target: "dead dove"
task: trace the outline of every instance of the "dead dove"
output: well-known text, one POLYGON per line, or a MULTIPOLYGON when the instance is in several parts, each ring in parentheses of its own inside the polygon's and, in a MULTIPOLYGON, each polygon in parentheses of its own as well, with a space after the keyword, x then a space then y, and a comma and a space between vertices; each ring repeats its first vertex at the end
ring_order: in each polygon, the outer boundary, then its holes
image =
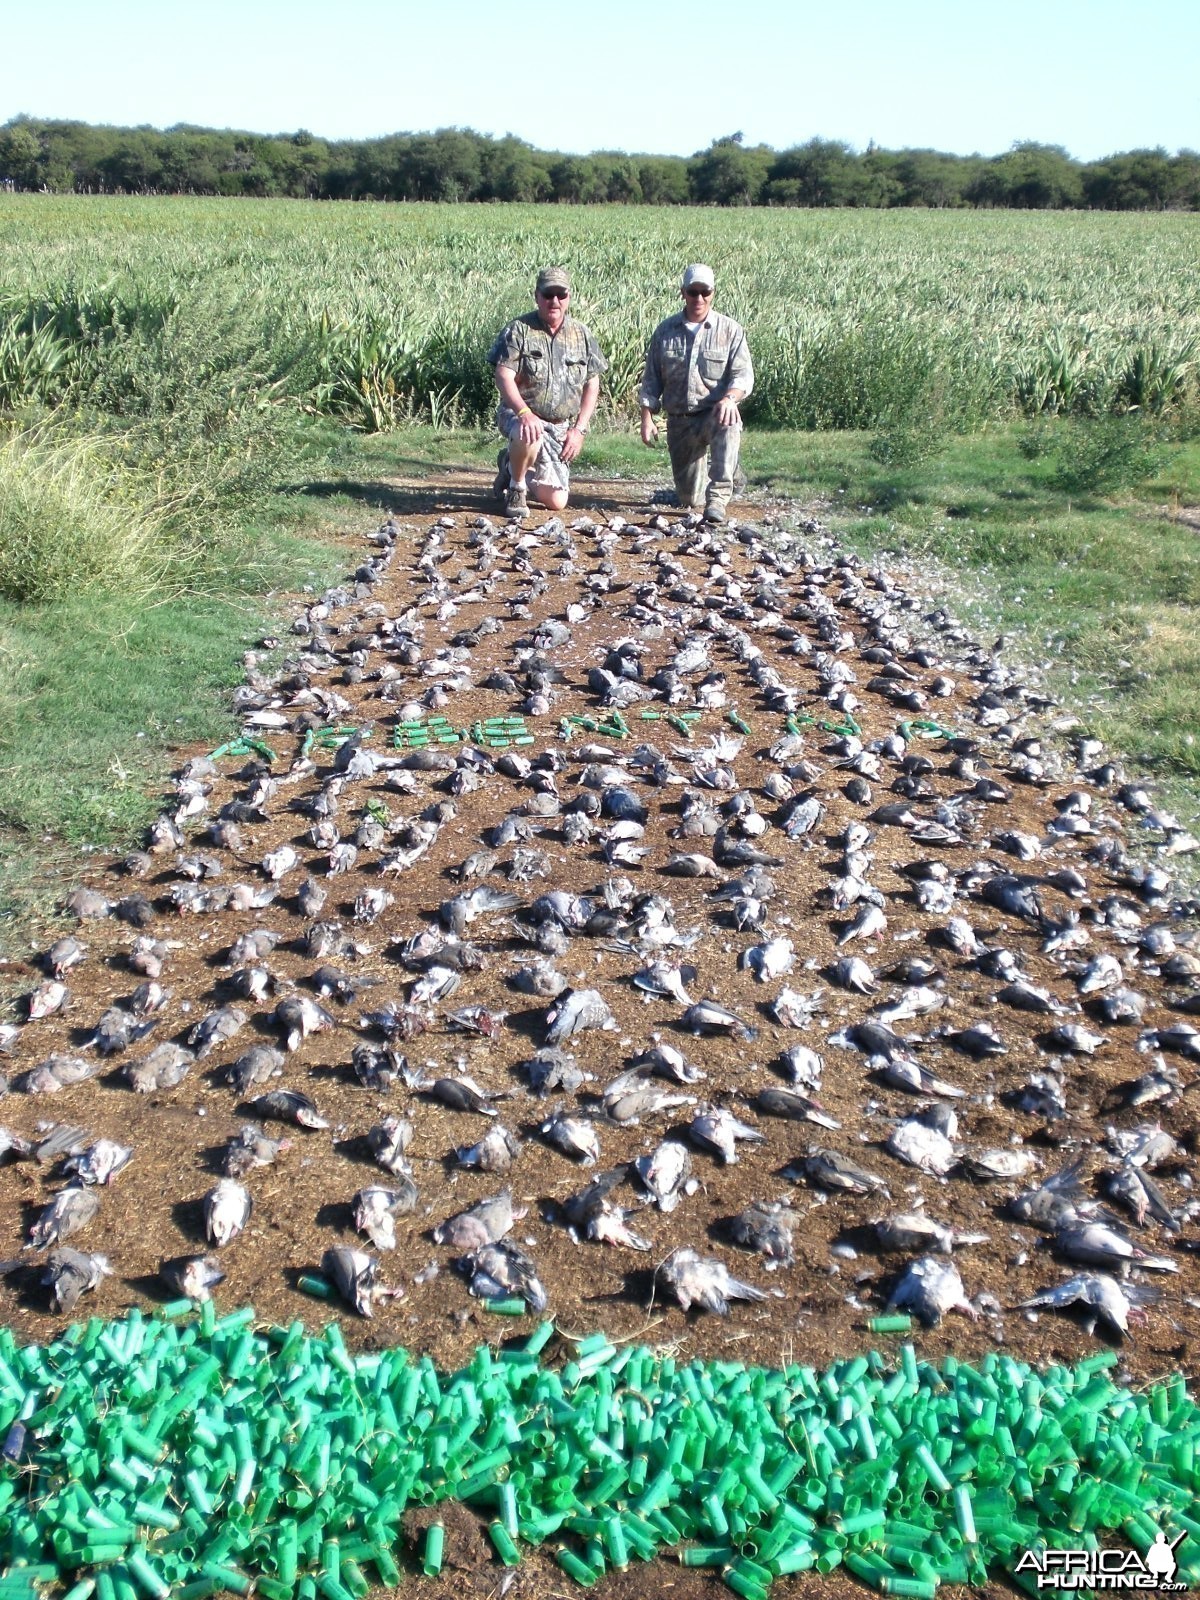
POLYGON ((74 1176, 84 1186, 105 1185, 111 1184, 130 1162, 134 1153, 133 1147, 124 1147, 115 1141, 101 1138, 84 1150, 71 1156, 64 1164, 64 1173, 74 1176))
POLYGON ((733 1277, 724 1263, 716 1258, 703 1258, 690 1247, 675 1249, 658 1270, 657 1276, 673 1294, 686 1313, 694 1304, 720 1315, 728 1315, 730 1299, 740 1299, 756 1302, 766 1298, 764 1292, 733 1277))
POLYGON ((205 1196, 203 1201, 206 1236, 209 1243, 222 1247, 228 1245, 244 1228, 250 1217, 253 1205, 250 1193, 235 1179, 225 1176, 205 1196))
POLYGON ((763 1142, 764 1136, 759 1130, 741 1121, 725 1108, 707 1106, 699 1109, 688 1126, 689 1136, 701 1147, 719 1156, 725 1165, 737 1164, 736 1140, 763 1142))
POLYGON ((1077 1305, 1084 1306, 1088 1331, 1093 1333, 1098 1322, 1102 1322, 1119 1335, 1128 1336, 1130 1321, 1146 1316, 1144 1307, 1156 1298, 1154 1291, 1145 1287, 1119 1283, 1107 1274, 1097 1272, 1076 1275, 1017 1304, 1017 1308, 1047 1307, 1064 1309, 1077 1305))
POLYGON ((540 1125, 540 1133, 554 1146, 568 1156, 580 1159, 581 1165, 590 1167, 598 1161, 600 1154, 599 1140, 594 1125, 589 1119, 559 1111, 540 1125))
POLYGON ((336 1026, 335 1019, 325 1008, 304 996, 289 996, 278 1003, 273 1014, 273 1019, 277 1026, 284 1030, 286 1047, 289 1052, 295 1052, 305 1039, 315 1033, 336 1026))
POLYGON ((546 1309, 548 1297, 537 1275, 535 1263, 523 1250, 507 1238, 476 1249, 465 1259, 471 1275, 470 1293, 480 1299, 502 1299, 518 1296, 525 1300, 531 1311, 538 1314, 546 1309))
POLYGON ((639 1179, 659 1209, 665 1213, 674 1212, 682 1194, 692 1192, 698 1186, 691 1176, 692 1167, 690 1151, 677 1140, 667 1139, 649 1155, 637 1156, 633 1165, 639 1179))
POLYGON ((404 1297, 404 1289, 387 1287, 377 1281, 379 1263, 365 1252, 345 1246, 336 1246, 325 1250, 320 1263, 321 1273, 332 1283, 345 1302, 365 1318, 373 1317, 375 1304, 384 1299, 404 1297))
POLYGON ((203 1302, 211 1299, 212 1289, 224 1279, 225 1275, 215 1256, 187 1256, 164 1261, 160 1266, 159 1275, 176 1294, 198 1302, 203 1302))
POLYGON ((572 1036, 589 1029, 615 1030, 618 1025, 607 1004, 597 990, 568 990, 546 1014, 546 1044, 555 1048, 572 1036))
POLYGON ((835 1118, 831 1117, 817 1101, 795 1089, 769 1085, 759 1091, 754 1100, 755 1109, 764 1114, 799 1121, 807 1121, 834 1131, 842 1126, 835 1118))
POLYGON ((481 1249, 484 1245, 496 1243, 511 1231, 515 1220, 525 1216, 525 1210, 513 1206, 511 1192, 505 1191, 497 1195, 480 1201, 465 1211, 453 1215, 435 1229, 432 1236, 435 1243, 452 1247, 466 1253, 481 1249))
POLYGON ((385 1251, 396 1249, 395 1225, 397 1217, 411 1213, 416 1205, 418 1196, 415 1184, 407 1178, 402 1188, 396 1189, 372 1186, 359 1190, 353 1198, 354 1224, 358 1231, 366 1234, 375 1248, 385 1251))
POLYGON ((803 1161, 797 1164, 798 1172, 818 1188, 833 1192, 846 1192, 862 1195, 875 1191, 888 1192, 886 1180, 839 1151, 819 1146, 812 1146, 803 1161))
POLYGON ((404 1117, 388 1116, 368 1130, 367 1142, 378 1165, 395 1176, 407 1176, 411 1172, 406 1154, 412 1140, 414 1130, 411 1121, 404 1117))
POLYGON ((100 1199, 94 1188, 86 1188, 73 1185, 60 1191, 41 1213, 30 1228, 27 1248, 42 1249, 59 1244, 83 1229, 94 1219, 100 1208, 100 1199))
POLYGON ((951 1138, 924 1116, 917 1116, 897 1122, 883 1147, 900 1160, 923 1171, 939 1176, 945 1176, 956 1164, 958 1154, 951 1138))
POLYGON ((506 1172, 521 1151, 521 1144, 515 1136, 500 1124, 494 1124, 483 1139, 474 1145, 459 1147, 454 1154, 455 1164, 466 1169, 474 1169, 489 1173, 506 1172))
POLYGON ((259 1116, 292 1123, 311 1131, 327 1129, 330 1124, 321 1117, 314 1102, 301 1091, 290 1089, 277 1089, 247 1102, 248 1108, 259 1116))
POLYGON ((105 1277, 113 1275, 107 1257, 97 1254, 85 1254, 69 1248, 54 1249, 48 1257, 41 1279, 42 1284, 50 1288, 52 1309, 61 1312, 70 1312, 84 1293, 96 1289, 105 1277))
POLYGON ((1152 1271, 1176 1273, 1180 1270, 1178 1264, 1168 1258, 1149 1254, 1118 1229, 1098 1220, 1066 1223, 1055 1232, 1053 1242, 1056 1252, 1068 1260, 1085 1265, 1118 1270, 1123 1277, 1130 1266, 1152 1271))
POLYGON ((753 1204, 731 1218, 728 1224, 730 1236, 734 1242, 763 1255, 769 1271, 779 1266, 790 1267, 795 1264, 793 1231, 800 1219, 799 1214, 780 1201, 769 1204, 753 1204))
POLYGON ((245 1123, 227 1144, 222 1157, 222 1172, 226 1177, 240 1179, 256 1168, 271 1165, 278 1156, 291 1148, 292 1142, 288 1139, 273 1139, 255 1124, 245 1123))
POLYGON ((593 1241, 644 1251, 652 1248, 650 1241, 630 1229, 629 1220, 635 1213, 615 1204, 611 1191, 625 1179, 627 1169, 622 1166, 602 1175, 565 1201, 563 1209, 573 1233, 593 1241))
POLYGON ((894 1288, 888 1302, 888 1309, 911 1310, 927 1327, 937 1326, 946 1312, 957 1310, 974 1320, 979 1314, 966 1298, 963 1284, 957 1269, 947 1257, 926 1255, 910 1264, 894 1288))
POLYGON ((956 1249, 989 1242, 989 1234, 959 1232, 952 1227, 938 1222, 921 1212, 895 1213, 878 1220, 873 1224, 880 1247, 887 1252, 935 1251, 947 1255, 956 1249))

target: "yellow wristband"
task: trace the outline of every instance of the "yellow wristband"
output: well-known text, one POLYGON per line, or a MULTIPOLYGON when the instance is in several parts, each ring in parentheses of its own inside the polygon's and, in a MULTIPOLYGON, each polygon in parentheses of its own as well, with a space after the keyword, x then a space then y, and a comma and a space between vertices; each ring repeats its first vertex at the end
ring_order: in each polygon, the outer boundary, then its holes
POLYGON ((527 414, 531 414, 531 407, 525 406, 515 413, 515 417, 519 418, 527 414))

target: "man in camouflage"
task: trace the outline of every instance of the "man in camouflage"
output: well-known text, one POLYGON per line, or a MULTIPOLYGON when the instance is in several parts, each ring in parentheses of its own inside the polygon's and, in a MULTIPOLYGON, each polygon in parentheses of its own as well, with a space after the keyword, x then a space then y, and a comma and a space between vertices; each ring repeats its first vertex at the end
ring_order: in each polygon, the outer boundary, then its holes
POLYGON ((600 376, 608 366, 588 328, 567 314, 572 284, 565 269, 550 266, 539 273, 535 290, 536 310, 516 318, 501 331, 488 354, 501 399, 496 424, 509 443, 500 450, 494 491, 510 517, 524 517, 528 511, 527 486, 537 504, 557 511, 567 507, 569 492, 569 464, 578 456, 599 396, 600 376))
POLYGON ((739 404, 753 389, 753 367, 744 331, 736 321, 712 309, 715 279, 710 266, 696 262, 685 269, 681 289, 683 308, 659 324, 649 344, 640 394, 642 442, 650 446, 659 434, 653 415, 661 407, 667 414, 667 440, 678 501, 683 508, 699 507, 703 500, 706 521, 723 523, 737 473, 742 424, 739 404))

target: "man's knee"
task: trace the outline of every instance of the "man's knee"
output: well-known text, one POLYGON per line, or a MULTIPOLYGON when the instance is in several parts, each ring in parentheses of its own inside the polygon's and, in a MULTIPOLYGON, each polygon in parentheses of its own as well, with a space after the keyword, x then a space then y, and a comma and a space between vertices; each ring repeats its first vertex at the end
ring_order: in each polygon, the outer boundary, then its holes
POLYGON ((568 503, 569 491, 542 485, 535 485, 532 491, 533 497, 538 504, 548 509, 556 510, 564 510, 568 503))

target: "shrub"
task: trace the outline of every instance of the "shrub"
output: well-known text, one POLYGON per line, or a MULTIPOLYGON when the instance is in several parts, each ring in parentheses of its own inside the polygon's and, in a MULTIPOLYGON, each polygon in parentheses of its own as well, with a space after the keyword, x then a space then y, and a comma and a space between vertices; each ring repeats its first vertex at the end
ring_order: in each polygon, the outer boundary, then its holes
POLYGON ((90 592, 134 591, 151 586, 162 561, 162 520, 153 511, 115 496, 110 466, 93 440, 57 444, 20 435, 0 447, 0 597, 19 602, 41 603, 90 592))
POLYGON ((1056 464, 1049 481, 1053 487, 1068 495, 1104 494, 1130 488, 1152 476, 1163 464, 1165 454, 1160 443, 1142 419, 1134 413, 1076 423, 1066 432, 1056 454, 1056 464))

